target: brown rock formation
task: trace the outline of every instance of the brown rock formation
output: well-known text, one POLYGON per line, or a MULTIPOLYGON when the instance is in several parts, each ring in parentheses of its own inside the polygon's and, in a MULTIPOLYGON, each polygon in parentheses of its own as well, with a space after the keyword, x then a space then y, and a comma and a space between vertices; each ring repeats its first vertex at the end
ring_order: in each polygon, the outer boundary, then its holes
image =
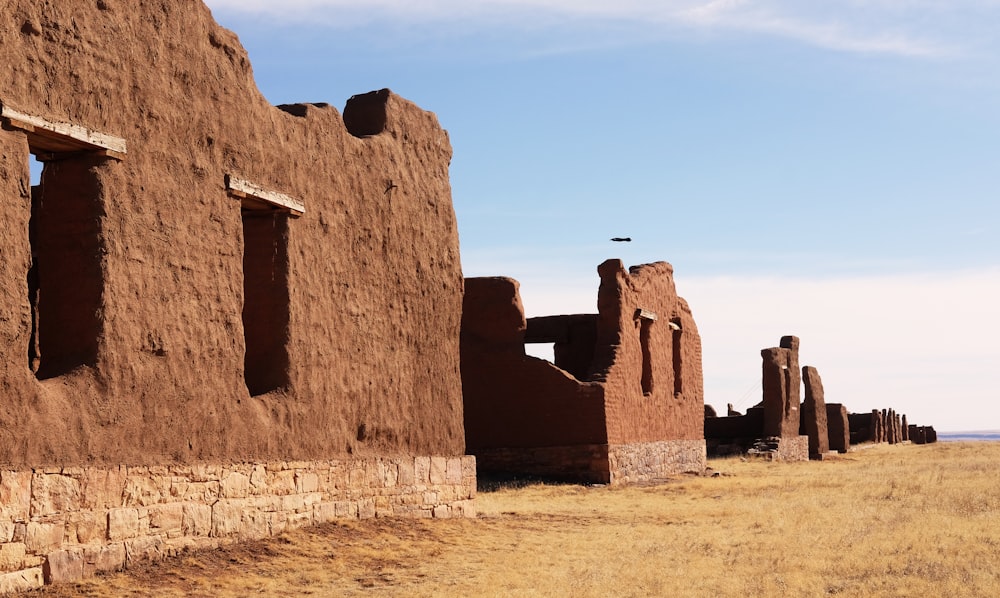
POLYGON ((817 369, 811 366, 804 366, 802 370, 802 378, 804 382, 805 396, 800 415, 801 420, 800 433, 808 436, 810 458, 820 458, 830 450, 827 413, 822 381, 817 369))
POLYGON ((705 413, 702 381, 700 336, 687 303, 675 293, 672 267, 665 261, 626 269, 619 260, 607 260, 597 269, 601 279, 597 314, 591 314, 525 319, 516 281, 506 278, 467 278, 462 328, 462 372, 468 452, 475 454, 481 471, 529 474, 590 481, 617 482, 654 477, 682 469, 704 468, 703 424, 705 413), (553 342, 556 347, 554 364, 524 354, 524 342, 553 342))
POLYGON ((368 454, 462 454, 464 449, 458 339, 463 285, 448 176, 451 146, 434 115, 385 90, 351 99, 342 115, 327 104, 270 105, 253 83, 250 62, 234 34, 216 25, 203 3, 187 0, 147 2, 13 1, 5 3, 6 24, 0 27, 0 61, 6 68, 0 87, 4 129, 0 133, 0 199, 4 214, 0 271, 0 377, 5 407, 0 414, 0 462, 6 467, 309 459, 368 454), (46 162, 34 202, 29 183, 29 152, 46 162))

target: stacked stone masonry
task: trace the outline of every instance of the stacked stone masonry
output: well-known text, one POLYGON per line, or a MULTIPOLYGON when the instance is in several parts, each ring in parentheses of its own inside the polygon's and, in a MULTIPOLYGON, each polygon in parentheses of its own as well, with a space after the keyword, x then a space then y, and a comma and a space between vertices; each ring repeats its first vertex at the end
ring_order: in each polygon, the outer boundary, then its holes
POLYGON ((71 468, 0 472, 0 592, 22 591, 53 582, 76 580, 96 572, 120 569, 137 560, 162 558, 187 549, 210 548, 238 540, 260 539, 305 526, 336 520, 381 517, 419 517, 434 518, 475 517, 475 458, 463 457, 380 458, 336 461, 284 462, 256 464, 97 468, 71 468))

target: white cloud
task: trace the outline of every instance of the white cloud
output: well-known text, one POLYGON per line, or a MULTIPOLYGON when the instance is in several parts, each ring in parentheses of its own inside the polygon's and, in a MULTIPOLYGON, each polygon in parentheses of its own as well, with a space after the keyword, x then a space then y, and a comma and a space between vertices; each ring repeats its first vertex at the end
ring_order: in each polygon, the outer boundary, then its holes
POLYGON ((908 2, 843 0, 820 3, 803 3, 784 0, 670 0, 653 3, 645 0, 428 0, 417 2, 406 0, 285 0, 279 3, 270 0, 207 0, 214 10, 263 15, 280 20, 318 22, 346 26, 375 22, 408 22, 413 23, 458 22, 489 26, 498 23, 517 26, 534 27, 541 23, 567 25, 581 20, 629 23, 643 27, 662 27, 757 34, 793 40, 810 45, 844 52, 909 56, 942 56, 957 53, 950 43, 941 41, 933 25, 944 24, 948 19, 935 17, 957 15, 966 9, 995 14, 997 4, 972 0, 908 2))
MULTIPOLYGON (((706 401, 722 411, 730 401, 743 409, 759 401, 760 349, 777 345, 781 335, 792 334, 801 337, 801 365, 815 365, 823 378, 827 401, 844 403, 852 413, 878 408, 894 408, 909 415, 911 423, 935 425, 939 431, 1000 428, 1000 324, 995 298, 1000 297, 1000 268, 932 274, 830 278, 812 280, 762 276, 694 278, 677 274, 678 290, 690 303, 703 340, 706 401)), ((529 316, 595 311, 597 277, 562 280, 557 276, 534 273, 520 281, 523 302, 529 316)))

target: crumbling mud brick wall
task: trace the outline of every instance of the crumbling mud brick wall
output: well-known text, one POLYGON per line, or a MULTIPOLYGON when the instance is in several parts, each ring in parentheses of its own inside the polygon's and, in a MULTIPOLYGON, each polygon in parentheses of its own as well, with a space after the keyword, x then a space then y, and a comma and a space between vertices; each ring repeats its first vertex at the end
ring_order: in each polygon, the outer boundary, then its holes
POLYGON ((831 403, 826 404, 827 417, 829 449, 841 453, 848 453, 850 445, 850 431, 849 416, 847 408, 843 404, 831 403))
POLYGON ((704 408, 700 337, 689 307, 676 293, 671 265, 662 262, 625 269, 620 260, 609 260, 599 266, 598 313, 526 320, 516 281, 508 278, 467 278, 462 329, 462 368, 467 447, 483 472, 521 474, 598 482, 625 483, 656 478, 685 470, 704 470, 704 408), (525 354, 524 342, 554 342, 555 364, 525 354))
MULTIPOLYGON (((323 103, 272 107, 256 88, 246 53, 234 34, 218 26, 202 2, 183 0, 146 1, 4 1, 0 29, 0 61, 6 69, 0 84, 0 196, 4 217, 0 247, 0 377, 4 406, 0 413, 0 477, 31 476, 33 497, 40 473, 128 467, 162 468, 196 464, 225 469, 277 462, 369 462, 373 459, 458 458, 465 453, 458 343, 463 283, 449 181, 450 142, 434 115, 385 90, 352 98, 341 112, 323 103), (31 189, 29 154, 44 162, 40 185, 31 189)), ((25 550, 27 562, 58 550, 112 546, 109 533, 74 534, 72 510, 35 510, 33 501, 27 510, 0 510, 0 552, 25 550), (15 531, 45 524, 49 539, 39 544, 15 531)), ((85 497, 80 507, 99 520, 113 509, 134 507, 125 494, 94 508, 85 497)), ((467 499, 475 489, 466 478, 464 492, 438 494, 439 501, 467 499)), ((433 496, 412 484, 422 506, 433 496)), ((224 525, 210 533, 228 536, 224 525)))
POLYGON ((802 378, 804 383, 805 397, 801 406, 800 417, 800 434, 809 437, 809 458, 820 458, 830 450, 827 414, 824 392, 821 378, 817 369, 811 366, 803 366, 802 371, 802 378))
MULTIPOLYGON (((762 402, 747 410, 746 416, 734 415, 723 418, 705 418, 705 434, 709 455, 720 456, 743 452, 764 456, 777 460, 808 460, 810 452, 810 442, 808 437, 799 433, 802 422, 800 415, 800 402, 802 378, 799 368, 799 339, 794 336, 786 336, 781 338, 779 347, 761 349, 762 365, 762 402)), ((821 392, 821 385, 816 388, 821 392)))

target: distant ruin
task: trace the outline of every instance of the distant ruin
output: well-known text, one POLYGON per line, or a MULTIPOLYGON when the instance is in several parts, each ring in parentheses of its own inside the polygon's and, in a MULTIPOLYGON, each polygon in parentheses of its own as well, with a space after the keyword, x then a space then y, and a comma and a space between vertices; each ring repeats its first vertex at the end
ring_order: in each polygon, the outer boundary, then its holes
POLYGON ((613 484, 655 479, 679 472, 705 469, 704 406, 700 337, 688 304, 676 293, 671 265, 661 262, 626 269, 620 260, 608 260, 599 266, 598 313, 525 319, 516 280, 505 278, 467 278, 461 344, 467 451, 476 456, 480 473, 516 475, 613 484), (554 364, 525 354, 525 343, 554 343, 554 364))
POLYGON ((799 338, 785 335, 777 347, 762 350, 762 402, 741 414, 729 403, 726 417, 716 417, 714 410, 706 411, 705 428, 706 446, 709 457, 739 454, 756 455, 778 460, 822 459, 829 452, 847 453, 853 444, 870 443, 897 443, 909 441, 919 444, 936 441, 934 429, 908 425, 906 416, 889 409, 862 414, 850 414, 842 403, 825 403, 825 394, 819 371, 813 366, 804 366, 798 376, 798 358, 799 338), (799 404, 799 389, 804 385, 805 399, 799 404))
POLYGON ((218 26, 201 1, 7 2, 0 38, 0 60, 7 68, 0 87, 0 196, 5 215, 0 270, 0 375, 5 407, 0 413, 0 590, 20 590, 198 546, 267 535, 336 517, 399 515, 448 517, 474 514, 475 461, 465 455, 458 339, 464 286, 448 174, 452 146, 434 115, 385 90, 353 97, 342 114, 326 104, 270 105, 255 86, 248 57, 234 34, 218 26), (30 184, 31 155, 42 163, 40 185, 30 184))

